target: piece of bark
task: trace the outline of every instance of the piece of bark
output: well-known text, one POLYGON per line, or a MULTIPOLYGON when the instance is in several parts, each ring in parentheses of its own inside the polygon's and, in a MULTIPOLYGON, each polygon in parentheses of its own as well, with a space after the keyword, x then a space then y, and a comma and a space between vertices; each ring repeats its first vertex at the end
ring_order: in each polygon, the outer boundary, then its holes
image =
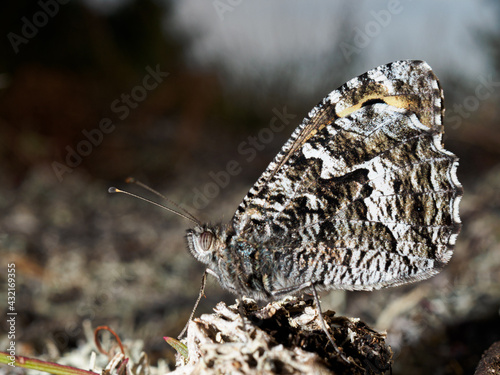
POLYGON ((475 375, 491 375, 500 374, 500 341, 493 344, 484 352, 476 370, 475 375))
POLYGON ((205 314, 189 323, 187 339, 189 358, 186 362, 179 355, 177 369, 172 373, 177 374, 303 374, 382 374, 391 369, 392 350, 385 342, 385 334, 377 333, 357 318, 337 317, 330 311, 324 313, 324 318, 338 346, 349 358, 350 364, 342 360, 332 346, 322 329, 317 311, 312 300, 306 301, 294 297, 290 297, 278 302, 272 302, 260 309, 253 300, 245 298, 236 305, 227 307, 222 301, 216 306, 214 314, 205 314), (239 308, 243 313, 246 322, 243 324, 239 308))

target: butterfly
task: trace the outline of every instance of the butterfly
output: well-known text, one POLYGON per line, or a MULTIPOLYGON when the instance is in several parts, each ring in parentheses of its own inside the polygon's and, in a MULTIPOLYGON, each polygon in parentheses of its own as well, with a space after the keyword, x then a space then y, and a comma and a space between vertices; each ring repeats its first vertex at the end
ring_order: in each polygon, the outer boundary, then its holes
MULTIPOLYGON (((229 223, 211 225, 202 223, 189 214, 187 218, 197 223, 187 233, 188 248, 192 255, 206 266, 206 272, 216 278, 222 287, 240 297, 244 296, 263 301, 270 301, 284 296, 306 292, 313 294, 322 318, 317 292, 324 290, 371 290, 423 280, 439 272, 450 259, 460 229, 459 204, 463 191, 456 174, 458 158, 442 146, 444 105, 442 88, 427 62, 406 60, 393 62, 373 69, 334 90, 312 109, 244 198, 229 223)), ((338 350, 321 318, 322 327, 337 351, 338 350)))
POLYGON ((462 190, 456 175, 458 158, 442 147, 443 94, 436 77, 427 63, 420 61, 397 61, 374 69, 350 81, 331 93, 310 112, 242 201, 229 224, 199 224, 187 231, 188 248, 195 258, 207 266, 207 272, 217 278, 222 287, 238 295, 265 301, 311 289, 371 290, 423 280, 439 272, 450 259, 460 227, 459 206, 462 190))

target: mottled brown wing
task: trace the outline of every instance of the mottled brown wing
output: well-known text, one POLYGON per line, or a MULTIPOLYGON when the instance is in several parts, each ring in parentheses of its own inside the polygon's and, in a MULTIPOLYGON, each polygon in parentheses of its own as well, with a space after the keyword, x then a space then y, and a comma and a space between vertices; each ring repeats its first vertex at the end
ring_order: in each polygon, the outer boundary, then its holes
POLYGON ((460 226, 458 207, 462 190, 456 176, 457 158, 442 147, 442 93, 436 78, 426 63, 415 61, 400 61, 380 67, 350 81, 324 99, 306 118, 241 203, 232 222, 237 235, 253 243, 254 248, 263 247, 279 254, 281 272, 275 272, 270 283, 277 291, 310 282, 325 288, 356 289, 371 289, 400 284, 429 277, 449 261, 460 226))

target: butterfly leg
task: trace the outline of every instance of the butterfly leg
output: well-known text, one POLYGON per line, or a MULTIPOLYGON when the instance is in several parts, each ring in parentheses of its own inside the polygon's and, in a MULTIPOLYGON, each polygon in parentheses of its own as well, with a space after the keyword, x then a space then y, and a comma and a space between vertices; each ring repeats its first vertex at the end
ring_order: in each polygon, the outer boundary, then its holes
POLYGON ((189 325, 189 323, 193 318, 194 315, 202 296, 204 295, 204 291, 206 283, 207 273, 209 273, 209 270, 206 270, 203 275, 202 278, 199 294, 194 306, 191 314, 188 321, 178 337, 178 340, 182 338, 186 332, 189 325))
POLYGON ((310 281, 305 283, 273 291, 271 294, 275 297, 280 297, 286 295, 295 294, 300 291, 307 290, 311 290, 316 304, 320 321, 321 327, 330 342, 333 346, 335 350, 342 359, 347 363, 352 363, 346 356, 344 352, 339 349, 329 331, 324 320, 320 302, 316 288, 313 282, 310 281))
POLYGON ((246 334, 247 332, 247 327, 245 321, 245 313, 243 305, 243 296, 241 295, 238 296, 239 301, 238 306, 238 311, 242 321, 243 330, 246 334))
POLYGON ((312 290, 316 305, 317 305, 318 313, 320 320, 321 325, 323 330, 327 336, 329 340, 340 357, 347 363, 351 363, 351 362, 348 357, 346 357, 345 353, 339 349, 329 331, 324 320, 324 319, 318 295, 314 284, 311 284, 310 290, 311 289, 312 290))

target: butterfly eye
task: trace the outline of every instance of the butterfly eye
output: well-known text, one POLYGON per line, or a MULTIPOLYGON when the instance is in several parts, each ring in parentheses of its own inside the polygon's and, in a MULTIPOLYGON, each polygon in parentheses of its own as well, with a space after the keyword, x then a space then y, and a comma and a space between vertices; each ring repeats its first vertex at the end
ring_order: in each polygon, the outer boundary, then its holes
POLYGON ((214 236, 211 232, 206 231, 201 234, 199 241, 200 246, 203 251, 208 251, 211 247, 213 242, 214 236))

